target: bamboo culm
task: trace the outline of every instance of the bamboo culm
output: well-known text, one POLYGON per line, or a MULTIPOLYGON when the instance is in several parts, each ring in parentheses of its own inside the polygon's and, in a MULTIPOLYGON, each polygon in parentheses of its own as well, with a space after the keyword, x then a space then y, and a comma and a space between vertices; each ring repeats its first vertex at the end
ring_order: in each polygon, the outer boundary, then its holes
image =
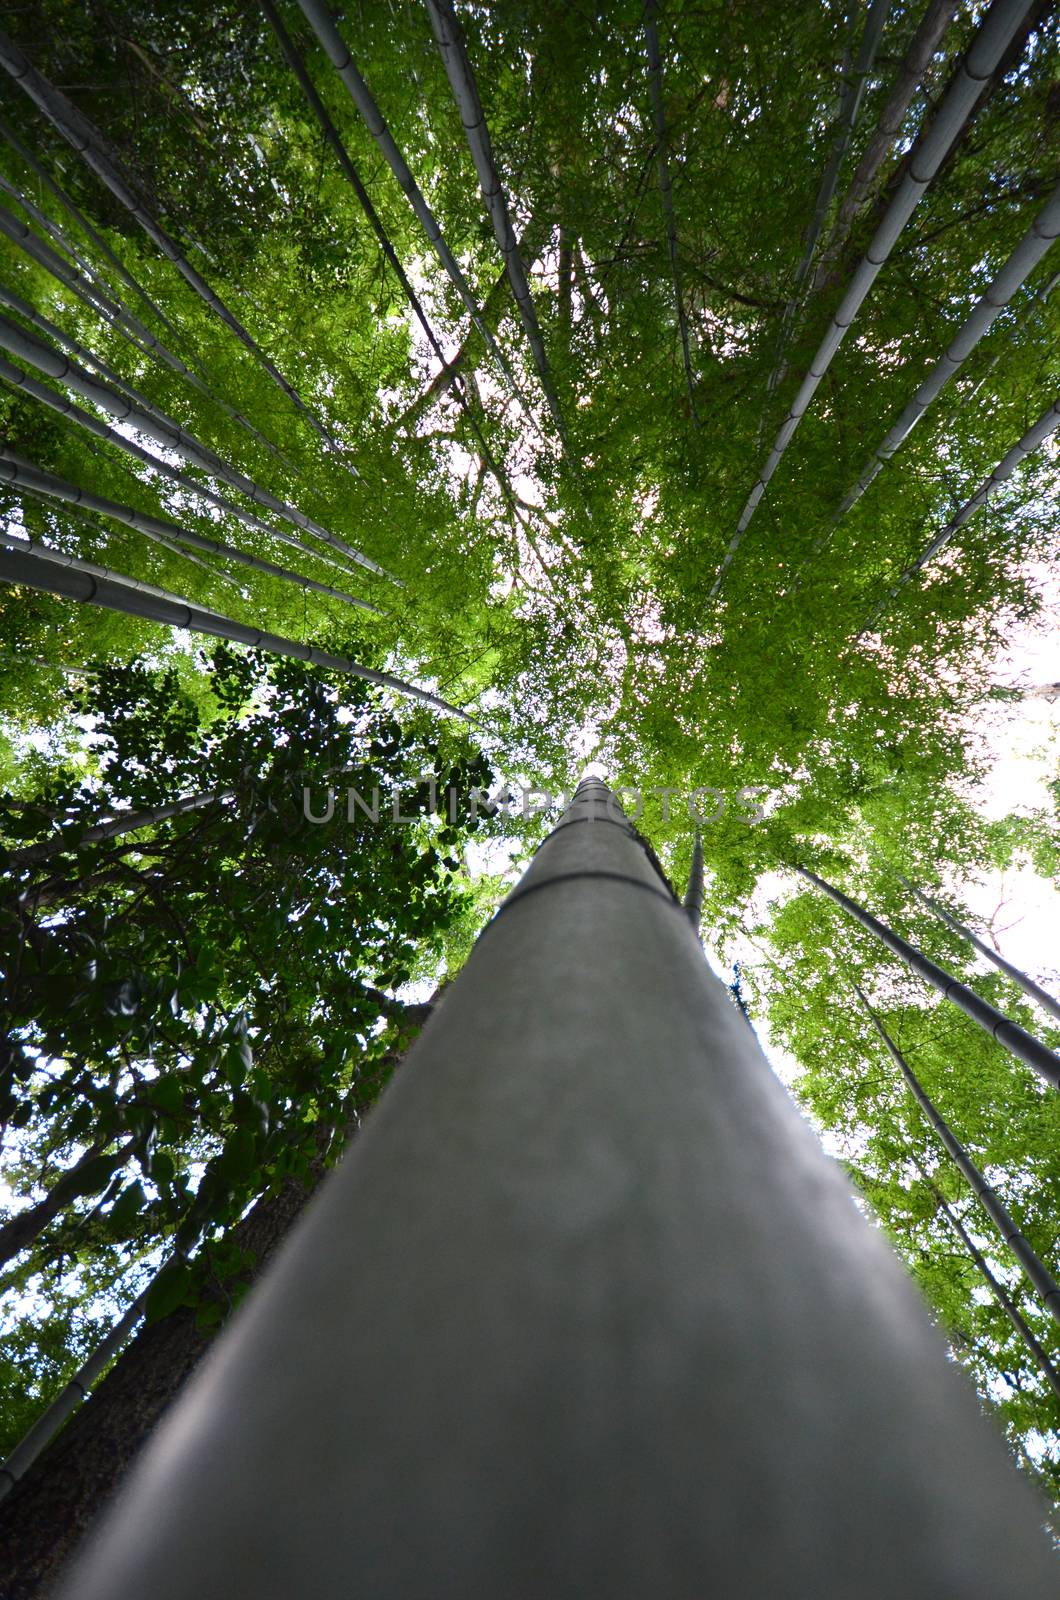
POLYGON ((63 833, 37 844, 8 852, 8 862, 14 866, 31 866, 65 851, 75 851, 83 847, 125 835, 198 810, 213 804, 222 804, 236 796, 233 789, 220 789, 186 796, 156 807, 135 811, 120 812, 104 821, 93 825, 74 836, 63 833))
MULTIPOLYGON (((271 0, 261 0, 262 8, 276 36, 281 52, 295 76, 345 177, 351 186, 388 263, 395 274, 404 295, 443 371, 447 365, 445 352, 410 281, 343 141, 316 89, 295 46, 271 0)), ((504 493, 510 494, 505 476, 495 458, 466 394, 463 383, 457 376, 453 381, 457 399, 477 440, 484 459, 504 493)))
POLYGON ((149 353, 162 364, 177 373, 213 404, 234 420, 271 452, 289 472, 302 473, 300 469, 237 410, 220 397, 192 368, 161 343, 150 330, 124 306, 97 288, 63 260, 46 242, 37 238, 28 227, 0 205, 0 231, 33 260, 85 304, 94 314, 111 326, 140 353, 149 353))
POLYGON ((919 387, 878 447, 836 512, 836 524, 853 507, 959 369, 1060 235, 1060 187, 1059 183, 1013 252, 980 298, 940 359, 919 387))
POLYGON ((962 1244, 1056 1397, 1060 1400, 1060 1373, 1001 1282, 996 1278, 982 1253, 917 1158, 913 1157, 935 1199, 942 1216, 962 1244))
POLYGON ((774 363, 767 384, 767 395, 772 396, 785 374, 784 355, 801 300, 803 286, 810 271, 825 220, 833 201, 843 160, 849 146, 892 0, 873 0, 866 18, 859 50, 852 67, 844 71, 836 129, 805 239, 802 255, 797 266, 790 295, 785 305, 774 363))
POLYGON ((1060 1087, 1060 1059, 1043 1043, 980 997, 971 989, 929 959, 850 898, 808 869, 797 866, 794 871, 831 899, 890 950, 904 961, 909 968, 954 1004, 1013 1055, 1029 1066, 1045 1081, 1055 1088, 1060 1087))
MULTIPOLYGON (((65 553, 32 538, 19 537, 0 528, 0 546, 11 551, 28 551, 74 572, 109 582, 122 588, 178 605, 184 603, 181 597, 166 589, 143 580, 130 577, 92 561, 65 553)), ((206 607, 201 607, 205 615, 220 617, 220 613, 206 607)))
POLYGON ((994 966, 1018 985, 1029 998, 1056 1021, 1060 1023, 1060 1002, 1027 975, 1013 965, 961 923, 932 898, 919 889, 901 874, 897 874, 899 879, 912 894, 950 928, 967 941, 994 966))
POLYGON ((221 460, 216 454, 163 413, 148 412, 88 374, 80 365, 48 348, 4 316, 0 315, 0 347, 98 407, 162 446, 175 452, 187 463, 206 471, 247 496, 256 504, 322 540, 374 574, 394 580, 389 573, 296 508, 285 503, 221 460))
POLYGON ((577 469, 554 384, 524 264, 511 220, 476 82, 458 19, 449 0, 427 0, 427 9, 438 48, 464 128, 484 202, 505 267, 541 387, 566 458, 577 469))
POLYGON ((697 828, 694 837, 688 884, 683 904, 693 926, 698 935, 700 928, 704 891, 704 853, 701 833, 697 828))
POLYGON ((974 494, 958 510, 885 594, 859 634, 858 640, 874 626, 891 602, 977 512, 986 505, 991 496, 1044 441, 1060 427, 1060 399, 1046 410, 1011 449, 974 494))
POLYGON ((876 126, 859 161, 849 188, 838 209, 835 221, 813 277, 810 294, 818 294, 849 234, 854 219, 866 197, 885 155, 900 132, 911 101, 958 9, 955 0, 930 0, 897 75, 876 126))
POLYGON ((1037 1508, 885 1241, 859 1214, 843 1174, 822 1152, 707 964, 684 909, 667 889, 603 785, 586 782, 472 952, 357 1137, 160 1427, 59 1596, 68 1599, 289 1600, 292 1593, 402 1600, 438 1591, 464 1596, 547 1594, 556 1600, 716 1594, 878 1600, 959 1592, 963 1600, 994 1600, 1017 1584, 1022 1600, 1054 1595, 1055 1563, 1037 1508))
POLYGON ((701 425, 696 406, 688 322, 680 278, 677 229, 669 161, 669 143, 663 96, 661 55, 658 31, 656 0, 645 0, 643 26, 647 58, 649 91, 655 135, 657 179, 666 224, 668 255, 692 421, 696 429, 701 425))
POLYGON ((924 127, 911 153, 907 170, 843 296, 751 491, 707 599, 715 598, 745 533, 775 471, 834 356, 908 220, 957 139, 985 89, 987 81, 1031 8, 1024 0, 993 0, 944 100, 924 127))
POLYGON ((928 1122, 974 1192, 1004 1241, 1019 1263, 1024 1274, 1056 1323, 1060 1326, 1060 1285, 1036 1253, 994 1189, 986 1180, 960 1143, 923 1088, 906 1059, 892 1039, 862 991, 855 985, 855 989, 877 1032, 928 1122))
POLYGON ((428 205, 350 53, 321 0, 299 0, 300 7, 326 53, 408 201, 434 252, 457 292, 512 394, 537 432, 541 431, 508 360, 484 319, 459 264, 448 247, 436 218, 428 205))
POLYGON ((356 676, 405 696, 409 696, 441 712, 470 721, 469 715, 437 696, 390 674, 379 672, 305 644, 242 624, 184 601, 173 601, 138 592, 118 583, 71 570, 48 555, 5 546, 0 549, 0 581, 25 585, 39 590, 182 629, 226 639, 269 653, 301 660, 340 673, 356 676))
POLYGON ((325 443, 336 451, 345 470, 359 477, 355 467, 343 460, 344 446, 325 428, 283 375, 148 211, 121 174, 119 163, 96 128, 30 64, 29 60, 7 35, 0 31, 0 64, 122 205, 130 212, 156 247, 174 265, 187 284, 239 340, 325 443))
MULTIPOLYGON (((362 599, 224 543, 125 505, 94 494, 35 466, 6 446, 0 445, 0 479, 36 494, 58 499, 114 520, 164 544, 204 551, 270 576, 378 615, 379 609, 362 599)), ((292 546, 308 553, 306 547, 291 539, 292 546)), ((213 576, 226 576, 207 566, 213 576)), ((180 549, 181 554, 188 555, 188 550, 180 549)))

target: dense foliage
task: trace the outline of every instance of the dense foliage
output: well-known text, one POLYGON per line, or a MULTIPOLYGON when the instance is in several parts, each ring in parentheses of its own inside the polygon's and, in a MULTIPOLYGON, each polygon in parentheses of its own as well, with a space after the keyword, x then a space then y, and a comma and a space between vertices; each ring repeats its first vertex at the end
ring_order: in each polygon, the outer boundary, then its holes
MULTIPOLYGON (((1056 396, 1056 251, 1042 258, 898 453, 838 523, 842 499, 1057 185, 1059 20, 1052 5, 1032 6, 834 357, 722 579, 723 561, 770 444, 987 8, 894 0, 848 143, 836 146, 862 13, 837 4, 670 3, 660 9, 661 109, 677 246, 671 257, 642 3, 458 7, 546 352, 536 361, 503 265, 426 8, 390 3, 342 9, 336 21, 475 298, 474 321, 317 38, 297 6, 44 1, 5 20, 17 49, 76 108, 146 214, 293 387, 320 431, 13 80, 0 83, 3 289, 105 365, 133 404, 222 458, 228 477, 120 422, 116 431, 170 465, 168 475, 46 405, 0 365, 0 486, 10 530, 248 623, 434 689, 473 716, 473 732, 329 677, 225 650, 208 663, 158 624, 7 584, 0 595, 2 837, 14 854, 3 928, 15 1041, 4 1071, 14 1215, 62 1181, 69 1204, 10 1269, 18 1320, 12 1360, 49 1385, 86 1341, 83 1307, 174 1239, 197 1249, 284 1171, 401 1024, 397 988, 455 966, 489 895, 470 887, 443 817, 407 833, 297 825, 300 772, 483 777, 482 761, 556 792, 591 755, 615 781, 646 790, 766 791, 768 817, 751 828, 735 806, 707 830, 706 941, 731 956, 749 922, 764 954, 744 969, 741 991, 802 1068, 797 1090, 839 1147, 1021 1449, 1056 1483, 1060 1409, 948 1231, 931 1186, 954 1203, 1056 1360, 1060 1342, 926 1133, 839 975, 847 970, 871 995, 1048 1260, 1060 1262, 1053 1102, 1025 1070, 934 1003, 816 897, 787 898, 788 868, 813 865, 965 975, 977 972, 964 945, 909 901, 894 872, 957 897, 962 879, 1024 858, 1055 880, 1056 814, 983 825, 975 797, 989 758, 978 733, 1007 631, 1044 613, 1055 543, 1055 449, 1036 449, 939 556, 892 597, 898 579, 1056 396), (87 491, 369 600, 374 613, 18 486, 25 461, 87 491), (87 847, 77 840, 102 815, 223 788, 234 798, 87 847), (840 177, 811 269, 794 293, 823 169, 836 150, 840 177), (385 570, 374 573, 231 484, 233 471, 385 570), (58 254, 59 276, 15 241, 24 228, 58 254), (16 852, 59 834, 59 851, 20 867, 16 852), (28 1330, 41 1295, 53 1312, 39 1341, 28 1330), (922 69, 906 70, 934 17, 922 69)), ((641 824, 677 878, 691 855, 688 810, 647 802, 641 824)), ((0 313, 54 352, 57 339, 6 297, 0 313)), ((1043 1032, 1004 982, 972 979, 1043 1032)), ((34 377, 99 420, 103 410, 38 372, 34 377)))

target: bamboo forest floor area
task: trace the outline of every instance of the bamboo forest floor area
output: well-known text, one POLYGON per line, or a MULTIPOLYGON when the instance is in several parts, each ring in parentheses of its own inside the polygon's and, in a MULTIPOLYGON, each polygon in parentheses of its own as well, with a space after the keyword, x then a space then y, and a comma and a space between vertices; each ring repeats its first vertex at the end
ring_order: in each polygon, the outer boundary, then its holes
POLYGON ((1060 1542, 1060 513, 1060 6, 1016 0, 614 0, 614 4, 449 0, 81 0, 0 7, 0 997, 0 1544, 15 1552, 4 1600, 44 1600, 168 1408, 360 1129, 425 1028, 502 925, 596 781, 634 851, 611 875, 683 904, 737 1024, 746 1025, 927 1307, 948 1355, 1060 1542))

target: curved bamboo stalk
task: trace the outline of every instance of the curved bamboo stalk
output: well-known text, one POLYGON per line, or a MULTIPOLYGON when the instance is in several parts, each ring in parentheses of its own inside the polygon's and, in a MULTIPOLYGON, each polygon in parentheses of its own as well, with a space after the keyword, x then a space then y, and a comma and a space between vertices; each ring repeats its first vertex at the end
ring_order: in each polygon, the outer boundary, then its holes
POLYGON ((97 605, 172 627, 223 638, 269 653, 301 660, 337 672, 352 675, 419 701, 446 714, 470 721, 470 716, 439 697, 390 674, 363 667, 349 660, 284 637, 259 630, 180 600, 168 600, 132 590, 112 580, 70 570, 47 555, 3 547, 0 551, 0 581, 25 585, 47 593, 97 605))
POLYGON ((1034 1250, 991 1185, 987 1181, 964 1149, 919 1082, 913 1070, 890 1036, 861 989, 854 983, 855 990, 870 1018, 875 1029, 898 1068, 928 1122, 974 1192, 1004 1241, 1018 1261, 1026 1277, 1055 1321, 1060 1325, 1060 1285, 1034 1250))
POLYGON ((443 61, 476 170, 483 199, 505 267, 542 390, 566 458, 578 470, 554 384, 526 272, 510 216, 478 90, 460 25, 450 0, 427 0, 427 8, 439 53, 443 61))
POLYGON ((483 339, 506 383, 537 432, 542 432, 508 361, 481 314, 474 296, 458 263, 447 245, 438 223, 409 168, 351 55, 321 0, 299 0, 299 5, 407 199, 433 250, 483 339))
MULTIPOLYGON (((130 212, 153 243, 174 266, 192 290, 234 334, 325 443, 344 456, 344 446, 321 423, 267 355, 153 217, 123 177, 118 162, 100 132, 30 64, 25 54, 0 30, 0 64, 105 185, 112 195, 130 212)), ((353 463, 340 462, 353 476, 359 476, 353 463)))
MULTIPOLYGON (((0 445, 0 479, 36 494, 58 499, 119 522, 150 538, 179 547, 187 545, 311 591, 319 593, 379 615, 379 609, 364 600, 221 542, 134 508, 91 493, 30 463, 8 447, 0 445)), ((295 548, 306 551, 306 547, 291 539, 295 548)), ((213 576, 227 576, 207 567, 213 576)))
POLYGON ((979 488, 959 509, 886 593, 858 636, 858 640, 871 629, 892 600, 934 557, 989 499, 992 495, 1015 471, 1060 425, 1060 400, 1056 400, 1035 422, 1005 456, 979 488))
POLYGON ((1008 961, 949 913, 936 901, 918 888, 900 873, 895 873, 899 880, 915 897, 951 929, 966 940, 989 962, 1020 987, 1027 996, 1056 1021, 1060 1023, 1060 1002, 1027 975, 1008 961))
POLYGON ((33 365, 39 371, 156 442, 244 494, 255 503, 317 537, 369 571, 399 583, 391 573, 345 543, 295 507, 286 504, 236 470, 162 412, 148 411, 108 388, 67 357, 60 356, 0 314, 0 348, 33 365))
MULTIPOLYGON (((1057 272, 1045 283, 1036 290, 1024 304, 1014 321, 1010 334, 1010 341, 1014 342, 1017 335, 1030 318, 1049 298, 1060 282, 1060 272, 1057 272)), ((956 400, 954 410, 959 411, 969 404, 980 392, 987 378, 997 365, 1003 353, 999 348, 985 364, 977 381, 956 400)))
POLYGON ((655 0, 645 0, 643 23, 648 69, 649 90, 655 134, 657 180, 665 218, 670 269, 692 421, 697 429, 701 422, 696 408, 688 322, 680 279, 677 230, 669 162, 669 142, 663 97, 661 56, 657 22, 658 7, 655 0))
POLYGON ((862 155, 847 193, 840 205, 826 246, 813 277, 810 293, 816 294, 820 291, 837 256, 848 236, 855 217, 866 197, 887 151, 899 133, 913 96, 958 8, 957 0, 931 0, 914 35, 873 133, 862 155))
POLYGON ((907 170, 843 296, 751 491, 707 599, 713 600, 771 479, 834 356, 909 218, 959 136, 982 94, 990 76, 1031 7, 1023 0, 993 0, 944 100, 919 137, 910 156, 907 170))
POLYGON ((1060 1087, 1060 1060, 1047 1046, 978 995, 969 987, 923 955, 912 945, 843 893, 807 869, 797 865, 794 871, 830 898, 901 960, 1013 1055, 1028 1065, 1054 1088, 1060 1087))
POLYGON ((857 56, 851 70, 848 56, 842 76, 842 87, 835 131, 805 239, 803 253, 797 266, 790 295, 785 305, 773 367, 767 383, 767 398, 773 395, 785 372, 784 355, 801 300, 803 286, 810 271, 823 226, 833 201, 843 160, 850 145, 864 93, 892 0, 872 0, 866 20, 857 56))
MULTIPOLYGON (((0 378, 25 391, 45 405, 179 485, 183 489, 203 499, 235 517, 247 526, 275 538, 287 538, 259 518, 189 477, 167 460, 156 457, 108 425, 52 391, 4 359, 0 357, 0 378)), ((328 536, 331 545, 345 554, 353 554, 334 536, 328 536)), ((309 549, 295 541, 299 548, 309 549)))

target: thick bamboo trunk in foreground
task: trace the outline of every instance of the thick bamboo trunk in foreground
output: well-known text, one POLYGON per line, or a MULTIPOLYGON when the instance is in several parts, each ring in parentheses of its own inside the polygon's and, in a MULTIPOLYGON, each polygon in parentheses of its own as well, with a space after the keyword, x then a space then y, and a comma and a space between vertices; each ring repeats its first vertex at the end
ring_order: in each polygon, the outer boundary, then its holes
POLYGON ((797 1112, 706 963, 688 918, 601 784, 587 783, 485 933, 340 1169, 329 1179, 167 1421, 65 1592, 66 1600, 292 1600, 293 1595, 614 1600, 775 1596, 779 1600, 988 1600, 1053 1596, 1056 1570, 1034 1503, 888 1247, 858 1213, 848 1185, 797 1112))

